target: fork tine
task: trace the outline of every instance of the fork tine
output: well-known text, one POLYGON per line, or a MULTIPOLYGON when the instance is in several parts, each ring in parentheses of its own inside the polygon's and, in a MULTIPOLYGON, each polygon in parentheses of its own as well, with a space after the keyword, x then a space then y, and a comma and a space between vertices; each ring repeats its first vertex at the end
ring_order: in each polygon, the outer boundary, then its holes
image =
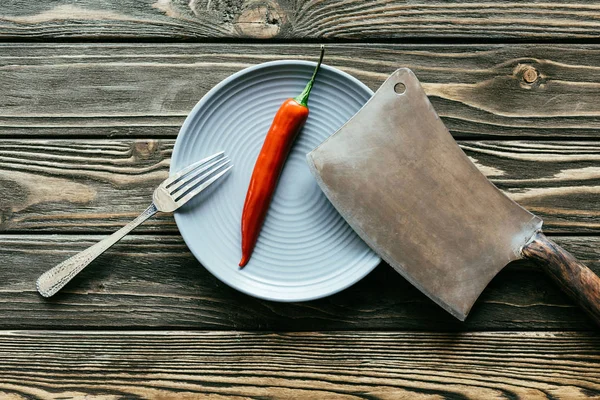
POLYGON ((223 151, 217 153, 196 162, 184 168, 173 175, 163 182, 162 184, 166 188, 170 186, 180 180, 184 177, 189 173, 202 165, 207 163, 224 155, 223 151))
MULTIPOLYGON (((204 190, 228 172, 234 166, 232 165, 229 166, 203 183, 196 187, 190 192, 186 194, 181 198, 176 200, 176 205, 181 206, 187 202, 192 198, 204 190)), ((215 171, 210 171, 213 172, 215 171)))
POLYGON ((213 175, 218 172, 223 168, 229 165, 231 160, 226 159, 224 160, 207 171, 197 175, 192 179, 188 180, 185 185, 172 192, 168 194, 176 201, 194 189, 208 179, 213 175))
POLYGON ((188 176, 183 183, 175 188, 168 189, 169 195, 174 199, 183 196, 188 191, 192 190, 196 186, 222 168, 230 163, 229 158, 225 158, 213 163, 210 169, 203 168, 202 171, 195 171, 188 176))
POLYGON ((204 179, 231 161, 226 155, 223 158, 213 161, 198 168, 190 172, 178 181, 166 187, 168 194, 174 198, 183 192, 190 189, 204 179), (178 195, 177 192, 181 192, 178 195))
POLYGON ((220 158, 213 161, 205 164, 188 173, 182 177, 177 181, 171 184, 166 186, 170 194, 173 195, 178 191, 183 189, 189 185, 189 183, 197 179, 198 176, 206 171, 211 170, 215 170, 220 167, 215 165, 225 162, 225 163, 229 162, 229 158, 226 155, 224 158, 220 158))

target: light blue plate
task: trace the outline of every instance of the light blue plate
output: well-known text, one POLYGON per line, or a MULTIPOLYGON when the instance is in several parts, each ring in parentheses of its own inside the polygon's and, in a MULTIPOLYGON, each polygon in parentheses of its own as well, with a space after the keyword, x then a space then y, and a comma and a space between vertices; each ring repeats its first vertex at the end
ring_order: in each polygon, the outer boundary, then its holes
POLYGON ((251 259, 243 270, 238 267, 241 254, 240 220, 246 193, 254 164, 275 113, 284 100, 300 93, 311 76, 315 63, 298 61, 278 61, 257 65, 243 70, 222 81, 203 97, 186 119, 179 133, 172 156, 171 171, 177 171, 197 160, 222 150, 231 158, 234 166, 229 176, 209 193, 194 200, 175 213, 175 220, 188 247, 199 261, 214 275, 229 286, 253 296, 274 301, 300 301, 320 298, 337 292, 359 281, 379 264, 380 259, 351 229, 324 196, 310 172, 305 160, 306 154, 341 127, 373 94, 370 89, 352 76, 326 65, 322 66, 309 101, 309 117, 294 146, 285 166, 259 239, 251 259))

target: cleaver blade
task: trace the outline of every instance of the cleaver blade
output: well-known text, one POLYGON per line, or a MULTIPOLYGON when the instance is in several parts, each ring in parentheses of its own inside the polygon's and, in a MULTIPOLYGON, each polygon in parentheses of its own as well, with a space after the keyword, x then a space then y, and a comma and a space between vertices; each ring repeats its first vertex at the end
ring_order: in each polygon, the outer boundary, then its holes
POLYGON ((360 111, 334 134, 307 155, 308 164, 319 185, 334 206, 363 240, 400 274, 438 304, 460 320, 464 320, 478 297, 493 277, 510 261, 529 257, 545 268, 596 320, 600 321, 600 281, 596 275, 541 233, 542 220, 521 207, 502 193, 484 176, 459 147, 433 108, 419 82, 411 70, 403 68, 394 72, 360 111))

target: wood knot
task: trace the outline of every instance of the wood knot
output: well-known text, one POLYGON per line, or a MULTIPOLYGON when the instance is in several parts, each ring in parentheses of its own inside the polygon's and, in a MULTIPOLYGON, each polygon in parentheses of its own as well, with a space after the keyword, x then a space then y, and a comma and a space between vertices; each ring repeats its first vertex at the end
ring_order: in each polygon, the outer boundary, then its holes
POLYGON ((141 140, 135 142, 133 150, 136 158, 141 159, 146 159, 150 158, 154 155, 158 148, 158 142, 155 140, 141 140))
POLYGON ((535 90, 544 86, 548 77, 543 74, 538 70, 539 63, 534 61, 535 64, 529 63, 518 64, 514 67, 513 72, 513 82, 517 82, 519 86, 523 89, 530 90, 535 90))
POLYGON ((529 66, 524 69, 523 74, 523 76, 522 74, 523 79, 526 83, 531 84, 535 82, 539 77, 538 71, 533 67, 529 66))
POLYGON ((276 37, 280 33, 282 26, 287 20, 287 16, 278 3, 274 1, 256 1, 246 5, 235 23, 236 30, 243 36, 247 37, 265 39, 276 37))

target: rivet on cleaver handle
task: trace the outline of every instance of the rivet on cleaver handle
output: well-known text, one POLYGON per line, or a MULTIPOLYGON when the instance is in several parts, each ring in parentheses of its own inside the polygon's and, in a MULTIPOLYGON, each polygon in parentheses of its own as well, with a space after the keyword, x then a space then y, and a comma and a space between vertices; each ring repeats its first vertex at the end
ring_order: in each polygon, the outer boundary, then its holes
POLYGON ((327 197, 363 240, 404 277, 437 303, 459 319, 464 320, 477 298, 493 277, 510 261, 528 257, 541 265, 600 323, 600 279, 565 251, 546 239, 541 232, 542 220, 521 207, 503 194, 478 170, 456 143, 434 110, 415 75, 408 69, 402 68, 393 73, 359 112, 335 133, 307 156, 310 168, 327 197), (393 88, 401 82, 406 90, 400 95, 393 88))

